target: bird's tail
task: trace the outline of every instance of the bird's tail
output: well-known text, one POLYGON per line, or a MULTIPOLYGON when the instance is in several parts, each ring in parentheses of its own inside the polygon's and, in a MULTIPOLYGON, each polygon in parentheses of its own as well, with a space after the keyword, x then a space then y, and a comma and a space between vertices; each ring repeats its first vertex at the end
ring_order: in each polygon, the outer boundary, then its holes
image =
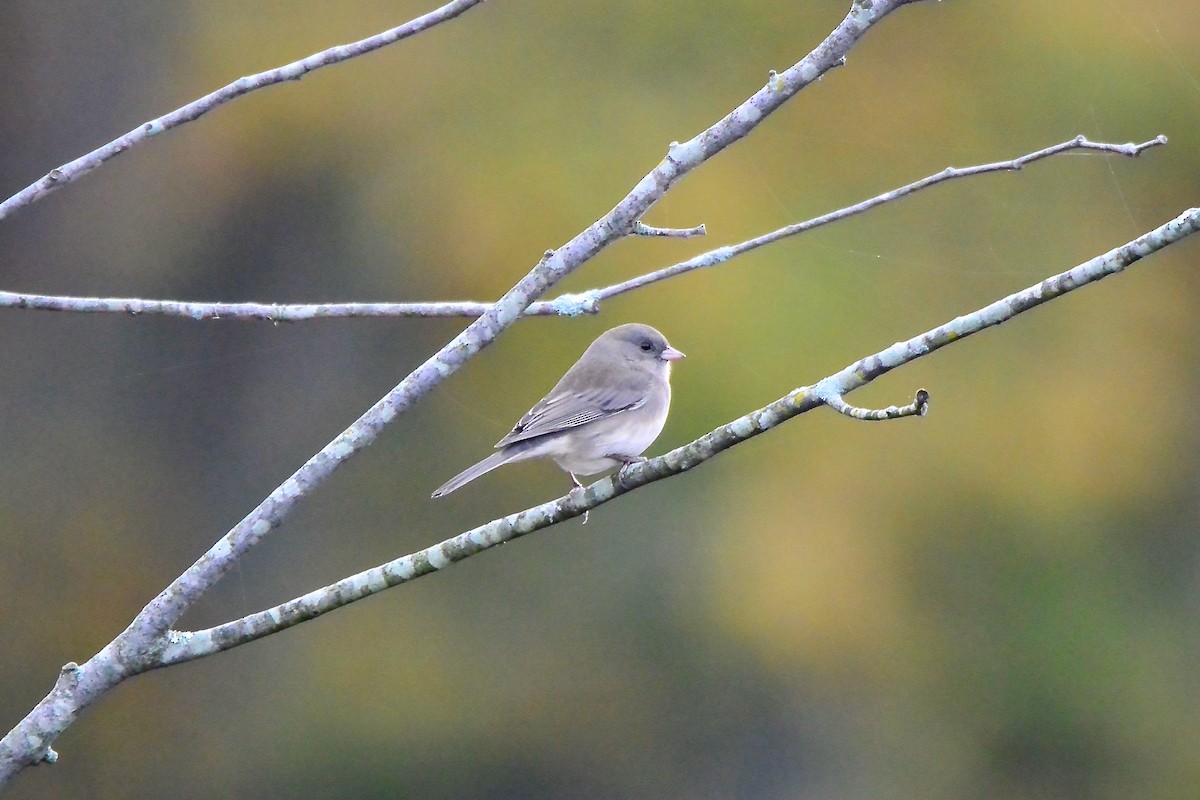
POLYGON ((471 481, 512 460, 515 453, 507 449, 496 452, 452 478, 432 493, 431 498, 439 498, 456 490, 471 481))

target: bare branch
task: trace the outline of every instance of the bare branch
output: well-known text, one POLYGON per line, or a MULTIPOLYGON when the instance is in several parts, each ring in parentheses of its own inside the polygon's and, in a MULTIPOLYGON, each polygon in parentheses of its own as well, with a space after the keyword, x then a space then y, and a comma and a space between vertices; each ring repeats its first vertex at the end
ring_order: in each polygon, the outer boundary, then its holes
MULTIPOLYGON (((200 302, 129 298, 96 298, 46 295, 0 291, 0 308, 41 310, 80 313, 118 313, 132 316, 153 315, 180 317, 199 321, 215 320, 265 321, 279 324, 319 319, 354 318, 398 318, 411 317, 428 318, 447 317, 476 318, 492 308, 492 303, 468 301, 283 304, 247 302, 200 302)), ((538 301, 526 308, 523 316, 574 316, 599 313, 599 302, 583 294, 563 294, 552 301, 538 301)))
MULTIPOLYGON (((949 168, 856 204, 732 245, 717 248, 648 274, 602 288, 533 303, 524 310, 524 316, 574 316, 599 313, 601 301, 697 269, 717 265, 755 249, 868 210, 948 180, 993 172, 1015 171, 1032 162, 1074 150, 1106 152, 1135 157, 1150 147, 1167 144, 1165 135, 1140 144, 1094 143, 1081 136, 1010 160, 961 168, 949 168)), ((351 317, 478 317, 491 308, 491 303, 471 301, 392 303, 343 303, 293 304, 196 302, 129 298, 90 298, 43 295, 0 291, 0 308, 28 309, 90 313, 122 313, 134 316, 148 314, 183 317, 196 320, 234 319, 267 321, 276 323, 351 317)), ((636 221, 632 234, 686 238, 707 233, 704 224, 690 229, 655 228, 636 221)))
POLYGON ((615 207, 556 251, 547 251, 538 264, 480 317, 404 379, 343 432, 296 471, 154 599, 150 601, 121 634, 80 667, 71 692, 49 694, 0 741, 0 788, 25 766, 43 761, 52 743, 85 708, 122 680, 159 665, 162 649, 170 644, 172 627, 182 614, 290 513, 298 501, 326 480, 339 466, 375 440, 385 426, 459 368, 524 314, 525 309, 545 292, 613 242, 632 234, 635 223, 684 176, 730 145, 749 134, 768 115, 839 62, 848 50, 876 23, 892 11, 916 0, 854 0, 848 14, 818 47, 709 128, 682 144, 673 144, 666 155, 615 207))
MULTIPOLYGON (((151 315, 179 317, 200 321, 207 320, 265 321, 278 324, 320 319, 353 318, 432 318, 445 317, 476 318, 492 308, 493 304, 477 301, 389 302, 294 304, 243 302, 221 303, 129 298, 96 298, 46 295, 0 291, 0 308, 41 310, 80 313, 118 313, 132 316, 151 315)), ((574 316, 599 313, 599 302, 583 293, 563 295, 551 301, 538 301, 526 308, 523 316, 574 316)))
MULTIPOLYGON (((480 302, 350 303, 294 304, 197 302, 126 298, 92 298, 44 295, 0 291, 0 308, 28 309, 88 313, 121 313, 133 316, 154 315, 181 317, 196 320, 213 320, 226 319, 266 321, 275 323, 353 317, 478 317, 490 308, 492 304, 480 302)), ((549 304, 539 304, 545 307, 544 314, 557 314, 549 304)))
POLYGON ((460 367, 518 319, 534 300, 614 241, 631 234, 636 222, 680 179, 726 147, 744 137, 769 114, 835 63, 877 20, 911 0, 878 0, 868 8, 856 1, 848 15, 825 41, 782 75, 782 89, 761 89, 721 120, 684 144, 673 143, 666 157, 609 212, 556 251, 548 250, 536 267, 466 329, 414 371, 290 477, 142 611, 123 635, 131 635, 135 641, 150 642, 162 636, 187 608, 230 569, 237 559, 280 523, 300 499, 331 475, 336 468, 376 439, 383 427, 460 367))
POLYGON ((38 201, 55 190, 76 180, 121 153, 165 131, 192 121, 220 106, 255 90, 287 81, 299 80, 309 73, 322 67, 343 62, 410 37, 456 17, 476 6, 484 0, 452 0, 441 7, 394 28, 353 43, 332 47, 291 63, 253 75, 243 77, 209 94, 155 119, 145 122, 124 135, 93 151, 49 171, 46 175, 0 204, 0 221, 17 210, 38 201))
POLYGON ((377 593, 444 568, 494 546, 584 514, 634 489, 687 471, 720 453, 821 405, 844 406, 860 419, 879 419, 924 413, 929 395, 920 389, 913 404, 905 409, 866 410, 847 407, 840 397, 899 367, 1085 285, 1118 273, 1146 256, 1200 230, 1200 208, 1193 208, 1158 228, 1111 251, 1000 300, 856 362, 810 386, 797 388, 770 404, 734 420, 689 443, 663 455, 628 467, 613 475, 551 501, 493 521, 419 551, 349 577, 279 605, 207 630, 173 633, 156 666, 166 666, 206 656, 267 636, 377 593))

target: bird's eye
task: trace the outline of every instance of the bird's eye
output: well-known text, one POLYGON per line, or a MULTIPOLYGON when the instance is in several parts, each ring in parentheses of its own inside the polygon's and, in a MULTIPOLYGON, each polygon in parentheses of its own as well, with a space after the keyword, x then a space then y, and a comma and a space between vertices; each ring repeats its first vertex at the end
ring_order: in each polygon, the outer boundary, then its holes
POLYGON ((643 340, 640 345, 640 349, 645 352, 649 352, 653 350, 653 344, 648 340, 643 340))

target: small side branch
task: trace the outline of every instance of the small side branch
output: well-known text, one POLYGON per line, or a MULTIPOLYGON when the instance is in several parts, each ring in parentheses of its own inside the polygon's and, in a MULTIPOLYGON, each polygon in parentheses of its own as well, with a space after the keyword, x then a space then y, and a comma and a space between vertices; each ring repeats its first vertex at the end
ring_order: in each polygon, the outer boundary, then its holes
POLYGON ((677 238, 686 239, 706 235, 706 226, 702 224, 691 228, 681 229, 656 227, 647 225, 639 220, 635 222, 632 231, 633 235, 656 237, 677 238))
POLYGON ((846 416, 863 421, 876 421, 887 420, 910 416, 925 416, 928 410, 929 394, 925 389, 918 389, 913 402, 903 407, 891 406, 881 409, 868 409, 849 405, 840 394, 832 394, 823 398, 826 406, 846 416))
POLYGON ((113 157, 165 131, 194 120, 206 113, 241 96, 262 88, 287 81, 298 80, 319 68, 339 63, 403 40, 456 17, 476 6, 484 0, 453 0, 441 7, 401 25, 359 41, 326 49, 294 62, 256 74, 243 77, 184 106, 138 126, 124 135, 93 151, 51 170, 41 178, 0 204, 0 220, 97 168, 113 157))

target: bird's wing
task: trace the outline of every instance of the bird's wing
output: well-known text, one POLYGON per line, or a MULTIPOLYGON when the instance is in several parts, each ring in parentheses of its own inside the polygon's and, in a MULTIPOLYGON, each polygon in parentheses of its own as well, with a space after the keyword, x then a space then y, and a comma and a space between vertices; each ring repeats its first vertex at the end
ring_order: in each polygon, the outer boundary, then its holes
POLYGON ((536 437, 577 427, 604 418, 640 407, 647 402, 647 394, 644 388, 635 384, 627 384, 587 390, 581 393, 567 393, 553 392, 539 402, 521 418, 512 431, 495 444, 497 448, 536 437))

